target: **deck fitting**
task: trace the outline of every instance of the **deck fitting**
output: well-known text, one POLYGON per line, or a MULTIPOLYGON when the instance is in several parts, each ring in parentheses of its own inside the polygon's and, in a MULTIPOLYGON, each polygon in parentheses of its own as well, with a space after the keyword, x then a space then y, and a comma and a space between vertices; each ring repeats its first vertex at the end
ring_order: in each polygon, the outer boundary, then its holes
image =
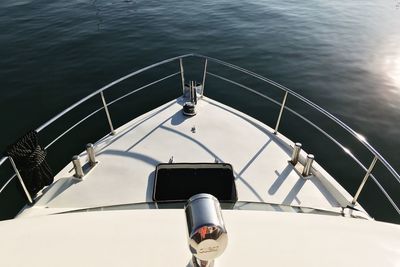
POLYGON ((97 160, 96 162, 94 148, 93 144, 89 143, 86 145, 86 149, 87 153, 90 166, 93 167, 97 164, 97 160))
POLYGON ((297 142, 296 142, 294 146, 292 154, 291 159, 289 162, 294 166, 298 163, 298 161, 302 145, 301 143, 297 142))
POLYGON ((80 157, 77 155, 76 155, 72 157, 72 164, 73 162, 75 172, 74 177, 79 178, 81 179, 84 175, 81 163, 80 161, 80 157))
POLYGON ((314 160, 314 155, 312 154, 308 154, 307 157, 302 174, 303 178, 306 178, 311 175, 312 164, 314 160))

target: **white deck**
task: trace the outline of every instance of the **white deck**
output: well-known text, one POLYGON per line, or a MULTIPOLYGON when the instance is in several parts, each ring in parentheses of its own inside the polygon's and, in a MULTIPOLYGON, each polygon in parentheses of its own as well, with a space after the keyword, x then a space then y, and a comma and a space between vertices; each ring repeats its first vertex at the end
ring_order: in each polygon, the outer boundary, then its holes
MULTIPOLYGON (((0 236, 1 266, 57 266, 61 267, 82 266, 88 267, 131 266, 190 266, 191 255, 187 243, 187 232, 184 210, 154 210, 136 210, 89 212, 20 219, 0 222, 0 236)), ((228 245, 224 253, 216 259, 215 266, 308 266, 347 266, 352 267, 357 266, 372 267, 381 266, 390 267, 400 266, 400 225, 332 216, 277 212, 224 210, 223 215, 228 233, 228 245)))
POLYGON ((212 162, 216 160, 232 164, 235 174, 239 201, 264 202, 317 208, 337 211, 351 197, 332 178, 316 164, 314 171, 319 173, 318 177, 313 176, 305 181, 288 161, 291 154, 291 141, 280 135, 274 135, 269 127, 242 113, 210 99, 205 98, 197 104, 197 115, 190 118, 183 116, 181 111, 182 107, 179 101, 175 100, 135 119, 118 129, 116 136, 107 136, 95 145, 96 154, 99 164, 81 181, 72 178, 72 165, 70 164, 56 176, 56 181, 33 207, 22 212, 21 216, 29 216, 73 209, 152 201, 153 177, 155 168, 158 163, 165 163, 172 157, 175 162, 212 162))

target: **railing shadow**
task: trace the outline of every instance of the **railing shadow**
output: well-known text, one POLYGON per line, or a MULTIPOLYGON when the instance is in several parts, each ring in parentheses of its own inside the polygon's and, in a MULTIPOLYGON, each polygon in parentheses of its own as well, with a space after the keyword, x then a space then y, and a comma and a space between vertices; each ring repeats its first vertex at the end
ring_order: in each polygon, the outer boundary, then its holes
MULTIPOLYGON (((79 121, 60 135, 55 138, 47 147, 48 147, 61 138, 67 133, 96 113, 104 109, 110 126, 111 134, 114 131, 110 115, 108 111, 108 106, 128 96, 155 84, 180 74, 183 91, 185 82, 183 63, 183 59, 191 57, 201 58, 205 60, 203 79, 203 87, 205 83, 206 74, 218 78, 247 90, 280 106, 280 110, 277 122, 275 126, 275 133, 278 133, 279 124, 282 116, 282 111, 288 111, 295 115, 313 127, 343 150, 355 162, 364 170, 366 174, 352 202, 356 205, 357 199, 366 181, 371 177, 374 182, 382 192, 399 215, 400 210, 395 202, 375 177, 372 173, 376 161, 379 161, 390 173, 395 180, 400 184, 400 176, 388 162, 363 137, 333 115, 314 103, 297 93, 284 86, 256 73, 217 59, 197 54, 188 54, 171 58, 153 64, 128 74, 108 84, 80 100, 58 114, 36 129, 36 133, 41 131, 78 106, 97 95, 102 95, 103 107, 96 110, 79 121), (285 105, 287 97, 293 97, 301 101, 326 117, 331 120, 346 131, 360 143, 367 148, 374 158, 370 166, 366 166, 345 147, 338 141, 317 125, 304 116, 285 105), (169 75, 139 88, 107 103, 103 94, 104 91, 123 81, 154 68, 179 60, 180 71, 169 75), (274 100, 264 94, 246 86, 221 76, 211 73, 207 71, 207 62, 212 62, 255 78, 279 89, 286 94, 282 102, 274 100)), ((248 121, 265 133, 272 139, 277 140, 277 144, 287 149, 274 134, 267 131, 260 126, 243 116, 233 113, 248 121)), ((177 125, 183 122, 184 118, 180 116, 172 116, 171 121, 172 125, 177 125)), ((295 192, 301 189, 302 184, 300 183, 293 189, 293 193, 287 197, 287 202, 295 197, 295 192)), ((215 158, 222 161, 214 152, 210 151, 207 147, 202 147, 215 158)), ((102 149, 99 153, 105 153, 103 149, 123 136, 116 136, 113 140, 102 149)), ((279 187, 281 180, 277 180, 274 188, 271 187, 269 191, 276 192, 275 187, 279 187)), ((2 191, 13 180, 12 176, 1 188, 2 191)), ((150 118, 145 118, 137 125, 128 130, 133 131, 136 127, 150 118)), ((0 161, 0 167, 8 160, 4 156, 0 161)), ((169 131, 174 130, 161 125, 159 127, 169 131)), ((108 142, 105 137, 99 142, 108 142)), ((186 135, 185 138, 191 138, 193 142, 197 141, 186 135)), ((221 108, 231 112, 223 106, 218 106, 221 108)))

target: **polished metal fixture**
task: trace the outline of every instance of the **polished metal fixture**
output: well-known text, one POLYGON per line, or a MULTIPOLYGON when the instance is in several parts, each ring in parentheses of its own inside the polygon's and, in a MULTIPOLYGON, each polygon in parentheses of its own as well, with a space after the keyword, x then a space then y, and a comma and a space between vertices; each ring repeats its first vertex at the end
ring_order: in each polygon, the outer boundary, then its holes
POLYGON ((311 175, 312 164, 314 160, 314 155, 312 154, 308 154, 307 157, 302 174, 305 178, 306 177, 311 175))
POLYGON ((8 158, 12 166, 19 181, 21 185, 29 203, 29 204, 33 204, 33 200, 28 190, 27 189, 25 184, 15 163, 12 157, 10 156, 8 156, 8 158))
POLYGON ((214 259, 221 255, 224 251, 227 245, 228 240, 227 233, 223 219, 219 201, 213 196, 209 194, 202 193, 193 196, 188 200, 185 206, 185 211, 188 230, 188 240, 189 248, 193 256, 193 262, 194 266, 205 267, 213 266, 214 262, 214 259))
POLYGON ((197 88, 196 83, 195 81, 191 81, 190 86, 190 100, 193 104, 197 105, 197 88))
POLYGON ((292 165, 296 165, 298 162, 299 157, 302 145, 302 144, 298 142, 296 143, 295 143, 292 154, 290 162, 292 165))
POLYGON ((375 156, 372 161, 361 183, 352 201, 352 204, 355 205, 360 194, 366 182, 370 176, 375 165, 378 159, 377 156, 375 156))
POLYGON ((187 81, 184 86, 183 94, 183 98, 187 101, 192 103, 196 105, 198 101, 201 96, 203 88, 203 85, 200 83, 196 81, 192 80, 193 81, 187 81))
POLYGON ((183 96, 185 93, 185 81, 184 74, 183 59, 181 58, 179 58, 179 62, 180 68, 181 80, 182 88, 183 96))
POLYGON ((192 81, 190 81, 188 85, 186 85, 184 92, 184 99, 185 97, 188 101, 183 104, 183 108, 182 111, 184 115, 190 117, 196 115, 196 107, 198 98, 197 95, 197 90, 198 86, 196 86, 196 82, 192 81))
POLYGON ((95 166, 97 162, 96 163, 94 148, 93 144, 89 143, 86 146, 87 156, 88 154, 89 163, 91 167, 95 166))
POLYGON ((79 156, 77 155, 76 155, 72 157, 72 162, 74 166, 75 173, 74 176, 78 178, 82 178, 84 175, 84 174, 80 160, 79 156))
POLYGON ((207 65, 208 61, 206 57, 205 61, 203 74, 203 78, 201 86, 201 98, 203 98, 204 94, 204 90, 206 78, 207 70, 207 65))
POLYGON ((111 135, 115 135, 115 132, 111 118, 108 108, 108 105, 105 99, 103 91, 100 92, 100 93, 103 105, 106 115, 109 125, 110 129, 110 133, 111 135))
POLYGON ((274 134, 277 134, 279 127, 282 116, 285 106, 286 101, 288 94, 288 92, 286 91, 283 98, 283 101, 282 101, 280 110, 276 124, 274 131, 274 134))

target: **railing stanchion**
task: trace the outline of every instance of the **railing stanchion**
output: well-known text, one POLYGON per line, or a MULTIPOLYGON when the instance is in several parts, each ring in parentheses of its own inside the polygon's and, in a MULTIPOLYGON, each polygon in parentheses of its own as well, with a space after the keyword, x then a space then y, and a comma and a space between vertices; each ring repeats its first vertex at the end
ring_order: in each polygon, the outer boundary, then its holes
POLYGON ((11 164, 18 179, 21 185, 29 203, 30 204, 34 203, 33 202, 32 198, 26 187, 24 182, 22 178, 14 161, 12 158, 12 157, 9 156, 8 158, 11 164))
POLYGON ((353 205, 356 204, 358 198, 363 188, 371 173, 378 159, 378 158, 375 154, 374 158, 371 163, 368 170, 367 171, 353 199, 352 202, 353 205))
MULTIPOLYGON (((316 129, 330 140, 341 148, 365 171, 365 175, 357 191, 352 200, 353 205, 356 204, 359 197, 369 177, 375 182, 395 209, 400 215, 400 210, 374 176, 372 172, 378 160, 400 184, 400 175, 364 138, 339 119, 319 106, 297 93, 280 84, 260 75, 232 64, 213 58, 195 54, 186 54, 161 61, 128 74, 104 86, 87 96, 83 98, 52 118, 48 121, 36 129, 38 133, 75 108, 100 93, 102 100, 103 106, 79 121, 69 128, 50 143, 46 148, 50 147, 54 143, 77 126, 104 108, 111 131, 111 135, 115 134, 108 106, 133 93, 178 74, 181 74, 182 90, 184 95, 185 91, 185 82, 183 62, 183 58, 194 57, 204 59, 204 63, 203 78, 201 92, 201 97, 203 97, 205 84, 205 80, 207 75, 218 78, 243 88, 272 102, 280 106, 280 111, 275 125, 274 134, 277 134, 284 109, 300 118, 316 129), (347 149, 338 141, 317 125, 302 115, 285 105, 289 93, 292 96, 313 108, 315 111, 320 112, 345 130, 372 153, 374 157, 368 169, 347 149), (121 82, 153 68, 172 62, 176 62, 179 58, 180 71, 151 83, 144 86, 112 101, 107 104, 103 91, 121 82), (258 79, 279 89, 285 92, 283 99, 281 103, 255 90, 241 84, 207 71, 207 67, 208 61, 227 67, 258 79)), ((15 173, 0 189, 0 194, 13 178, 17 176, 27 198, 29 203, 33 203, 32 198, 24 183, 15 163, 11 157, 8 156, 0 158, 0 167, 8 159, 12 165, 15 173)), ((297 152, 293 151, 295 157, 297 152)))
POLYGON ((185 92, 185 84, 184 73, 183 62, 182 58, 179 59, 180 67, 181 78, 182 88, 182 93, 184 96, 185 92))
POLYGON ((274 132, 274 134, 277 134, 279 126, 281 119, 285 104, 288 94, 288 92, 286 91, 282 102, 281 107, 277 121, 274 132))
POLYGON ((105 112, 107 117, 111 132, 109 133, 114 136, 115 132, 111 119, 109 111, 107 105, 104 95, 103 91, 100 92, 100 93, 102 100, 105 112))
POLYGON ((207 65, 208 61, 206 57, 204 67, 203 78, 202 85, 201 98, 203 98, 204 92, 205 83, 207 70, 207 65))

